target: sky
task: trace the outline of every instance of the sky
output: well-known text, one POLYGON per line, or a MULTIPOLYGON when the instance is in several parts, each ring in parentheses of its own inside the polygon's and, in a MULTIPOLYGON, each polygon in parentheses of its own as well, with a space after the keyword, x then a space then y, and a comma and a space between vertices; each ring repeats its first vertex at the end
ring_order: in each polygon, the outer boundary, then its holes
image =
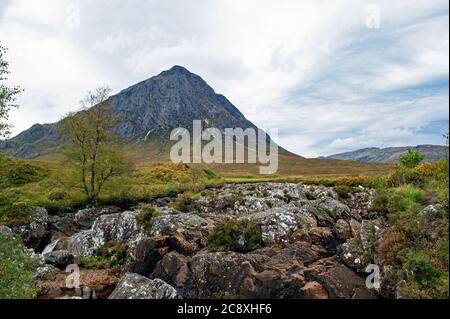
POLYGON ((19 85, 25 89, 17 101, 21 108, 11 113, 14 135, 36 123, 49 123, 57 121, 67 113, 78 109, 80 100, 87 91, 103 84, 111 85, 114 93, 177 65, 181 65, 202 77, 216 92, 224 95, 251 121, 263 129, 278 128, 279 135, 276 141, 282 146, 302 156, 315 157, 369 147, 381 147, 426 144, 444 144, 442 134, 448 132, 449 112, 449 4, 447 0, 379 0, 270 0, 127 0, 0 0, 0 42, 9 49, 7 53, 11 74, 7 84, 19 85))

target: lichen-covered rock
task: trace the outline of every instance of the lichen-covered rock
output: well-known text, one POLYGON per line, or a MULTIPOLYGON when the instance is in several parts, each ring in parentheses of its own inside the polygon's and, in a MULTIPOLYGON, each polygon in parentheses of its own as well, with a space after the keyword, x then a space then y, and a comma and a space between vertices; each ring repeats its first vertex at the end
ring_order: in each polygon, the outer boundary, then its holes
POLYGON ((335 199, 325 197, 321 199, 314 201, 314 205, 315 205, 319 208, 325 211, 333 220, 342 219, 348 220, 351 217, 350 212, 350 208, 346 205, 335 199))
POLYGON ((140 275, 131 273, 127 273, 122 277, 113 293, 109 297, 109 299, 179 299, 180 297, 176 290, 171 286, 159 279, 149 279, 140 275))
POLYGON ((116 242, 124 244, 130 247, 134 247, 137 242, 145 237, 144 231, 138 224, 136 218, 136 213, 132 212, 125 212, 121 213, 111 214, 101 216, 96 219, 91 230, 84 230, 69 237, 60 239, 56 249, 63 249, 72 253, 77 258, 83 256, 90 256, 94 254, 97 249, 110 242, 116 242))
POLYGON ((79 263, 79 258, 83 256, 92 256, 97 248, 95 243, 93 239, 93 230, 85 230, 75 234, 69 237, 61 238, 54 249, 62 250, 66 250, 70 252, 75 257, 75 261, 79 263))
POLYGON ((214 222, 208 218, 204 218, 194 214, 188 213, 180 213, 175 215, 171 215, 159 216, 152 219, 152 231, 157 235, 170 235, 176 233, 182 234, 188 231, 200 232, 205 235, 214 227, 214 222))
POLYGON ((94 243, 97 248, 109 242, 118 242, 130 245, 134 244, 146 236, 143 229, 138 224, 136 218, 136 213, 127 211, 126 212, 113 214, 103 215, 96 219, 92 228, 92 234, 94 243))
POLYGON ((429 224, 430 223, 434 220, 436 215, 441 211, 442 213, 443 209, 442 205, 438 204, 434 205, 430 205, 426 207, 418 214, 418 218, 422 218, 423 219, 425 223, 429 224))
POLYGON ((378 240, 380 239, 380 235, 381 235, 384 228, 382 221, 378 220, 363 220, 361 224, 360 234, 360 238, 362 246, 362 248, 366 250, 369 249, 373 248, 378 240))
POLYGON ((261 227, 262 237, 264 244, 272 244, 278 242, 287 241, 292 233, 300 229, 306 229, 317 226, 317 222, 313 215, 307 211, 300 209, 294 205, 284 205, 286 206, 271 209, 261 212, 246 216, 245 218, 250 220, 261 227))
POLYGON ((361 242, 359 236, 358 237, 354 237, 348 240, 339 247, 339 255, 342 261, 349 267, 360 271, 364 270, 367 265, 364 259, 364 255, 365 251, 362 247, 361 242))
POLYGON ((327 198, 338 199, 339 197, 337 193, 335 192, 333 188, 328 187, 321 185, 305 185, 304 188, 305 192, 309 192, 314 198, 321 199, 327 198))
POLYGON ((33 278, 34 278, 38 280, 50 280, 54 278, 60 271, 58 268, 50 264, 46 264, 38 268, 33 276, 33 278))
POLYGON ((16 231, 22 238, 27 247, 32 248, 37 251, 43 249, 46 243, 46 238, 49 234, 48 227, 48 213, 46 209, 41 207, 32 208, 30 220, 29 224, 18 227, 16 231))
POLYGON ((0 234, 5 236, 9 236, 13 234, 12 230, 10 228, 6 226, 0 225, 0 234))

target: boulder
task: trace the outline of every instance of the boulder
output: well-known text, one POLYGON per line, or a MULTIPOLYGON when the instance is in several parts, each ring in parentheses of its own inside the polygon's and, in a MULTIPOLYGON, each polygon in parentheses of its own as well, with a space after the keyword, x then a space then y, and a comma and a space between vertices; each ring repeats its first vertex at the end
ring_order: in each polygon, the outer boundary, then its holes
POLYGON ((313 281, 309 282, 308 282, 300 289, 300 293, 304 299, 328 299, 328 294, 324 288, 323 289, 322 285, 317 282, 313 281))
POLYGON ((87 229, 91 228, 96 218, 100 216, 100 210, 94 207, 90 207, 92 208, 88 208, 80 210, 76 213, 74 217, 74 221, 80 226, 87 229))
POLYGON ((145 237, 144 230, 138 224, 136 218, 136 213, 127 211, 127 212, 104 215, 101 216, 96 219, 92 228, 92 235, 96 248, 100 247, 109 242, 120 242, 132 246, 140 240, 145 237))
POLYGON ((134 248, 130 249, 125 268, 130 272, 136 273, 145 276, 151 274, 157 264, 169 250, 168 236, 159 236, 150 238, 146 237, 139 241, 134 248))
POLYGON ((57 243, 55 249, 60 250, 67 250, 75 257, 75 261, 79 263, 79 258, 83 256, 92 256, 97 248, 96 244, 93 239, 93 230, 84 230, 69 237, 61 238, 57 243))
POLYGON ((210 219, 201 217, 195 214, 187 213, 180 213, 175 215, 167 215, 155 217, 152 220, 152 229, 156 235, 171 235, 175 233, 183 234, 187 231, 201 232, 205 237, 214 226, 214 222, 210 219))
POLYGON ((97 249, 110 242, 124 243, 131 248, 135 246, 137 242, 145 237, 144 231, 138 224, 136 220, 136 213, 130 212, 122 212, 124 213, 119 213, 103 215, 96 219, 91 230, 83 230, 67 238, 61 238, 56 248, 67 250, 73 254, 76 258, 82 256, 90 256, 94 254, 97 249))
POLYGON ((192 255, 199 251, 200 249, 199 245, 197 243, 188 241, 182 234, 178 234, 176 233, 174 234, 169 236, 168 241, 168 246, 169 244, 171 250, 174 250, 182 254, 187 255, 192 255))
POLYGON ((426 207, 418 214, 418 218, 421 219, 419 218, 423 219, 426 224, 430 224, 435 218, 439 211, 443 211, 443 209, 442 205, 438 204, 434 205, 430 205, 426 207))
POLYGON ((306 229, 317 226, 316 219, 307 211, 302 210, 294 205, 290 204, 280 207, 271 209, 244 217, 245 218, 250 220, 261 227, 263 241, 265 245, 288 241, 292 233, 300 229, 306 229))
POLYGON ((334 236, 332 231, 328 228, 324 227, 312 227, 312 228, 308 230, 309 239, 312 244, 319 245, 325 248, 329 255, 332 255, 336 253, 339 243, 334 236))
POLYGON ((321 285, 331 299, 375 299, 376 297, 375 293, 366 287, 364 278, 360 277, 352 270, 341 263, 339 261, 336 257, 322 259, 315 263, 310 265, 305 271, 305 276, 308 281, 315 281, 321 285))
POLYGON ((210 299, 223 298, 227 299, 234 298, 241 298, 248 297, 247 289, 243 289, 243 287, 249 288, 243 285, 245 278, 254 271, 248 264, 242 265, 249 260, 243 254, 232 252, 219 252, 217 253, 201 253, 194 256, 190 263, 190 268, 192 275, 191 286, 188 287, 188 298, 210 299))
POLYGON ((190 258, 173 251, 165 255, 159 263, 156 266, 152 274, 151 273, 151 278, 158 278, 180 289, 186 286, 191 276, 191 273, 188 264, 190 258))
POLYGON ((324 197, 324 198, 314 201, 314 205, 323 210, 334 220, 341 219, 349 220, 351 216, 351 212, 350 208, 346 205, 335 199, 331 198, 324 197))
POLYGON ((54 251, 47 253, 43 255, 45 262, 45 263, 53 265, 61 269, 65 268, 68 265, 73 263, 74 261, 74 256, 68 251, 62 250, 58 250, 60 251, 54 251))
POLYGON ((30 223, 19 227, 16 232, 20 234, 26 246, 32 248, 36 251, 42 250, 45 246, 47 242, 47 237, 49 236, 48 225, 48 213, 46 209, 41 207, 33 208, 31 212, 30 223))
POLYGON ((363 220, 361 224, 360 233, 360 238, 363 250, 364 249, 365 250, 373 248, 378 240, 380 239, 382 232, 384 228, 382 221, 378 220, 363 220))
POLYGON ((54 278, 60 271, 60 269, 59 269, 54 266, 50 264, 46 264, 42 266, 37 268, 35 274, 34 272, 33 278, 39 280, 50 280, 54 278))
POLYGON ((9 236, 13 234, 12 230, 10 228, 6 226, 0 225, 0 234, 5 236, 9 236))
POLYGON ((314 202, 298 202, 295 204, 299 207, 300 211, 302 211, 308 213, 312 215, 316 218, 317 224, 318 226, 323 227, 332 227, 334 224, 334 217, 331 216, 329 212, 321 208, 314 204, 314 202))
POLYGON ((176 290, 171 286, 159 279, 149 279, 140 275, 131 273, 127 273, 120 280, 116 288, 109 297, 109 299, 179 299, 180 297, 176 290))
POLYGON ((50 219, 50 229, 52 232, 52 236, 56 234, 62 234, 66 236, 71 236, 80 231, 80 227, 73 219, 73 215, 69 215, 65 216, 52 216, 50 219))

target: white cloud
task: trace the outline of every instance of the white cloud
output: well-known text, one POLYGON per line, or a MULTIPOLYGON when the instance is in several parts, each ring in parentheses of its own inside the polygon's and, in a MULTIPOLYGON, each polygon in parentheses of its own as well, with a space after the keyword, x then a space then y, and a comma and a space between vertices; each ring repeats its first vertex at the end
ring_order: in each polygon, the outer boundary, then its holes
POLYGON ((80 11, 80 29, 71 29, 66 26, 69 0, 17 0, 0 6, 0 31, 4 44, 10 48, 12 80, 28 89, 19 100, 23 110, 12 113, 16 133, 38 122, 54 122, 69 110, 73 110, 85 91, 100 83, 110 83, 116 91, 159 73, 175 64, 183 65, 204 78, 216 91, 225 95, 255 124, 265 127, 279 127, 281 145, 302 155, 314 156, 366 146, 430 142, 437 140, 437 135, 420 131, 432 121, 448 120, 448 110, 442 110, 442 103, 448 101, 448 45, 448 2, 443 0, 426 1, 354 0, 336 1, 256 0, 238 1, 220 0, 204 2, 196 1, 100 1, 84 0, 76 2, 80 11), (365 25, 367 15, 366 6, 373 3, 379 6, 381 14, 380 29, 368 29, 365 25), (440 83, 440 88, 431 91, 426 88, 440 83))

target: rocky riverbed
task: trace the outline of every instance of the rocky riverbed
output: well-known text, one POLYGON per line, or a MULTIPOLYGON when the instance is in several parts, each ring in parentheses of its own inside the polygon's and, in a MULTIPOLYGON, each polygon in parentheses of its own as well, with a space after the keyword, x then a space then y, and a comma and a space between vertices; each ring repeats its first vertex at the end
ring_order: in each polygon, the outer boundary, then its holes
MULTIPOLYGON (((157 199, 154 204, 158 213, 145 228, 138 220, 144 206, 138 206, 127 211, 112 207, 85 209, 65 216, 49 216, 44 208, 35 208, 30 224, 13 228, 13 232, 20 234, 27 246, 40 255, 42 265, 36 274, 41 291, 39 298, 284 298, 324 299, 329 298, 396 298, 395 287, 381 276, 380 286, 370 290, 366 284, 366 266, 374 260, 368 253, 380 239, 388 226, 383 216, 370 210, 372 190, 358 185, 346 196, 341 196, 330 186, 285 183, 263 183, 259 184, 235 184, 205 191, 180 211, 173 204, 174 198, 157 199), (207 236, 215 226, 230 220, 250 220, 261 229, 262 239, 261 247, 247 252, 230 251, 214 252, 208 249, 207 236), (100 248, 109 243, 119 243, 127 247, 123 262, 113 267, 105 266, 98 269, 86 269, 80 266, 78 287, 68 284, 68 278, 74 279, 73 266, 66 272, 67 265, 78 265, 83 258, 97 255, 100 248)), ((380 260, 381 274, 383 274, 383 264, 380 260)))

